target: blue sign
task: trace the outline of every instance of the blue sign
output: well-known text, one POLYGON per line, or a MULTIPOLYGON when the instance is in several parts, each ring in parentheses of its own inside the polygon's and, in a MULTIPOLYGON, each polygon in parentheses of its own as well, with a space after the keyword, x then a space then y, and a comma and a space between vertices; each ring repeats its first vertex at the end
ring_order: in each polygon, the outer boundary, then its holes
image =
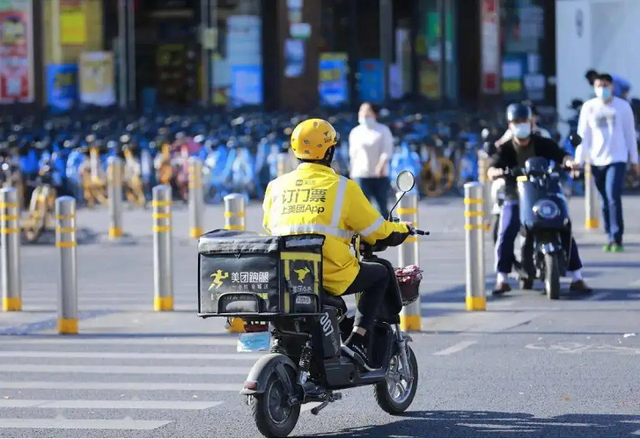
POLYGON ((360 60, 359 67, 360 80, 359 83, 359 95, 361 101, 367 101, 373 103, 382 103, 384 100, 384 86, 383 65, 382 61, 376 59, 360 60))
POLYGON ((260 65, 247 65, 245 66, 232 66, 231 89, 230 103, 232 107, 238 107, 246 105, 259 105, 263 103, 262 68, 260 65))
POLYGON ((62 111, 71 109, 78 98, 78 66, 75 64, 65 64, 61 65, 47 65, 47 103, 58 110, 62 111))
POLYGON ((334 106, 338 106, 348 102, 347 58, 345 54, 331 53, 325 53, 320 55, 319 68, 319 84, 318 88, 321 105, 334 106))

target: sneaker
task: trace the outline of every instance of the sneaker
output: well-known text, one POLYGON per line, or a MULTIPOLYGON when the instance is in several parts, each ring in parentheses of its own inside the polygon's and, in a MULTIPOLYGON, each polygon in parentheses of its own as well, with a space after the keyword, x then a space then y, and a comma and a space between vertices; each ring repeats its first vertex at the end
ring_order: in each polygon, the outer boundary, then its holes
POLYGON ((361 366, 368 371, 372 371, 376 369, 376 368, 372 366, 370 361, 367 355, 367 349, 358 341, 351 340, 347 340, 347 342, 341 346, 341 350, 349 357, 359 364, 361 366))
POLYGON ((501 295, 505 293, 510 292, 512 289, 510 285, 508 283, 504 282, 498 282, 494 288, 492 292, 492 295, 501 295))
POLYGON ((604 245, 603 247, 603 251, 606 252, 610 252, 613 244, 611 243, 604 245))
POLYGON ((584 281, 585 280, 576 280, 578 281, 573 281, 570 285, 570 291, 575 292, 586 294, 590 294, 594 291, 589 287, 587 285, 584 281))
POLYGON ((619 253, 617 252, 622 252, 624 251, 624 247, 621 245, 617 244, 613 244, 610 248, 610 252, 619 253))

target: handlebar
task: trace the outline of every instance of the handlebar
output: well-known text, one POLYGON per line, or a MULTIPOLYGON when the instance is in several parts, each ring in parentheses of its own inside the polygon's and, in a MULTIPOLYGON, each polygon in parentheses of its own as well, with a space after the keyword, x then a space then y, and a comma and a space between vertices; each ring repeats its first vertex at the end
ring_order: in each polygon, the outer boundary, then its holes
MULTIPOLYGON (((413 227, 410 231, 411 233, 409 234, 414 235, 429 236, 431 232, 427 231, 424 231, 420 229, 414 228, 413 227)), ((396 223, 401 221, 398 217, 391 217, 389 221, 394 222, 396 223)))
MULTIPOLYGON (((510 168, 506 167, 507 168, 503 168, 504 174, 496 178, 503 178, 508 176, 513 177, 517 177, 527 175, 525 168, 510 168)), ((548 174, 552 172, 560 172, 558 171, 568 172, 575 171, 571 168, 563 165, 557 165, 547 168, 544 174, 548 174)))

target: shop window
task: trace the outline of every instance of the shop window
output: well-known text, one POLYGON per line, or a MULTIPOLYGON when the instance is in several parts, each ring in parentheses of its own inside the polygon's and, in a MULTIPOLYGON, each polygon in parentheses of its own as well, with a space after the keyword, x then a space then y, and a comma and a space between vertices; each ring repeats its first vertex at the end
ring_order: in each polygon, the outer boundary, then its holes
POLYGON ((545 57, 545 12, 544 6, 551 2, 543 0, 502 0, 501 17, 502 55, 502 80, 501 89, 503 97, 506 101, 512 101, 526 99, 537 101, 544 100, 546 91, 545 72, 550 60, 545 57))
POLYGON ((420 94, 431 99, 440 99, 444 91, 444 97, 456 99, 457 95, 457 76, 455 58, 456 53, 454 19, 456 12, 456 0, 420 0, 419 6, 420 26, 416 43, 416 50, 418 62, 420 94), (442 45, 441 40, 442 36, 441 23, 442 13, 445 17, 445 37, 444 48, 446 59, 443 67, 442 58, 442 45), (444 84, 441 84, 441 68, 444 68, 444 84))
POLYGON ((212 53, 210 83, 212 83, 214 104, 223 106, 238 107, 250 105, 259 105, 263 103, 262 34, 262 20, 260 4, 260 0, 240 0, 235 2, 219 1, 214 20, 217 25, 217 49, 212 53))

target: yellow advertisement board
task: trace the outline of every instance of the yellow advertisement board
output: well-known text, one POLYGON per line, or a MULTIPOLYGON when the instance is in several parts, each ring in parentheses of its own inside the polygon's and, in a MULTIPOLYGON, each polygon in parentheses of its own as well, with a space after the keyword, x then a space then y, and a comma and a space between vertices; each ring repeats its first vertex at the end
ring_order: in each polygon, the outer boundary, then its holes
POLYGON ((87 39, 87 19, 84 1, 80 0, 60 0, 60 14, 59 18, 60 24, 60 43, 63 45, 82 45, 86 43, 87 39))

